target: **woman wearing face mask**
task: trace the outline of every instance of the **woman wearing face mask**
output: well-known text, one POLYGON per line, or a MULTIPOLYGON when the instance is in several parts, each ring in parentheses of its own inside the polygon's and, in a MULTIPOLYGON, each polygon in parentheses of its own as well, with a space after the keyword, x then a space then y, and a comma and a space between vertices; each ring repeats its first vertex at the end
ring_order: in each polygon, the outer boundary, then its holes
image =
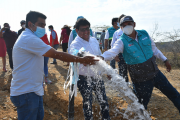
MULTIPOLYGON (((6 45, 4 40, 1 36, 0 38, 0 57, 2 57, 3 69, 4 72, 7 72, 6 67, 6 45)), ((1 28, 0 30, 1 32, 1 28)))
POLYGON ((25 22, 26 24, 25 20, 22 20, 20 23, 22 28, 18 31, 18 38, 19 36, 22 32, 23 31, 25 30, 25 22))

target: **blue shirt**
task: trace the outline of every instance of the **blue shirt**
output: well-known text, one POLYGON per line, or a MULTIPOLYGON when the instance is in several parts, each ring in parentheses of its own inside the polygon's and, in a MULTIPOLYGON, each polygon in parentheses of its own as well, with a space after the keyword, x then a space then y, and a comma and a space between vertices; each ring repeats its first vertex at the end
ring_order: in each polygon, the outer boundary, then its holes
POLYGON ((51 32, 53 39, 56 39, 56 33, 53 31, 51 31, 51 32))

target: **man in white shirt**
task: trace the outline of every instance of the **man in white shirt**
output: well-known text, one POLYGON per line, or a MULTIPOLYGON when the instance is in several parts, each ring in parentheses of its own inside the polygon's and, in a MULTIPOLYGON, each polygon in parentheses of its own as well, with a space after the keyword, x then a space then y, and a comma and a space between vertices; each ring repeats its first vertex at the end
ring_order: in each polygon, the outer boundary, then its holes
MULTIPOLYGON (((127 66, 124 60, 122 53, 118 53, 120 54, 116 57, 118 57, 120 61, 118 63, 119 71, 119 75, 121 75, 125 80, 127 83, 129 81, 127 73, 127 66)), ((111 44, 111 48, 113 48, 114 43, 120 38, 123 33, 124 32, 120 29, 118 29, 118 30, 114 32, 111 44)), ((121 19, 122 18, 126 15, 122 14, 118 19, 119 24, 121 19)), ((114 65, 115 63, 115 59, 114 61, 112 59, 111 63, 114 62, 114 65)))
MULTIPOLYGON (((102 116, 102 119, 110 120, 109 114, 109 110, 107 98, 106 96, 104 83, 102 79, 98 79, 95 77, 96 75, 93 71, 88 69, 88 67, 84 64, 80 64, 79 71, 79 79, 80 79, 77 83, 77 85, 81 94, 83 98, 83 108, 85 119, 86 120, 91 120, 93 119, 92 108, 92 91, 94 91, 97 97, 100 104, 102 116), (87 79, 87 73, 91 78, 91 80, 87 79)), ((96 38, 90 36, 90 24, 87 20, 83 18, 84 19, 79 19, 76 23, 76 31, 78 35, 77 36, 70 46, 70 51, 74 49, 79 50, 83 47, 85 48, 85 51, 90 53, 94 55, 101 55, 101 51, 99 47, 99 44, 96 38)))
POLYGON ((57 51, 50 46, 45 44, 40 38, 45 35, 45 29, 46 21, 45 23, 46 16, 43 14, 38 12, 32 11, 31 11, 27 14, 26 19, 26 30, 22 32, 18 39, 17 40, 13 48, 13 61, 14 65, 13 76, 11 83, 10 92, 10 98, 12 102, 17 108, 18 120, 43 120, 44 114, 43 103, 43 99, 44 91, 42 83, 43 83, 43 79, 44 71, 43 72, 44 64, 44 56, 47 57, 55 58, 63 61, 70 62, 75 62, 95 64, 95 59, 94 61, 92 57, 82 58, 77 57, 66 53, 60 52, 57 51))
MULTIPOLYGON (((70 53, 70 49, 69 49, 72 42, 76 37, 77 35, 76 30, 76 26, 74 24, 74 28, 71 32, 69 36, 68 47, 68 53, 70 53)), ((90 29, 90 34, 93 38, 94 36, 92 29, 90 29)), ((85 17, 81 16, 78 16, 77 19, 78 20, 85 17)))
POLYGON ((142 103, 146 109, 152 93, 153 88, 156 87, 173 102, 175 106, 179 111, 180 113, 180 95, 178 91, 171 85, 165 76, 161 72, 158 68, 156 64, 156 58, 160 59, 164 62, 168 72, 170 72, 171 68, 171 66, 168 61, 167 59, 157 47, 153 41, 145 30, 135 30, 134 28, 136 24, 131 16, 126 16, 121 19, 120 24, 123 33, 120 38, 120 39, 117 40, 113 46, 113 48, 103 53, 102 58, 104 58, 104 60, 110 60, 114 58, 117 54, 122 53, 125 61, 126 61, 133 85, 133 88, 134 92, 138 98, 140 103, 142 103))

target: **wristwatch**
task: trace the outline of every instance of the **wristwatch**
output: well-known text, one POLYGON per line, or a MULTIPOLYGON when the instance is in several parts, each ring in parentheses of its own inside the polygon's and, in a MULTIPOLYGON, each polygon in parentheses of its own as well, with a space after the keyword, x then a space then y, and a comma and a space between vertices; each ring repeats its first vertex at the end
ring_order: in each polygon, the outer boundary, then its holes
POLYGON ((167 59, 163 62, 165 63, 169 60, 167 59))

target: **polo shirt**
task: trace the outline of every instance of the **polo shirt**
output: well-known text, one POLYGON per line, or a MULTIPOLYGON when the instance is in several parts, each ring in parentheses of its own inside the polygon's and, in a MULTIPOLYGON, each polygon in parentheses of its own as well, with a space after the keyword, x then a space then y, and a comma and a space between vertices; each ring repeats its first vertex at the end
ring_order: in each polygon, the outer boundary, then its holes
MULTIPOLYGON (((89 41, 84 40, 80 37, 77 35, 77 36, 71 44, 70 47, 70 51, 74 49, 79 50, 83 47, 85 48, 85 51, 90 53, 91 54, 96 55, 100 55, 102 54, 100 49, 99 47, 99 43, 95 37, 89 37, 89 41)), ((89 67, 82 65, 84 64, 80 64, 79 71, 79 75, 87 76, 88 73, 88 76, 91 76, 93 77, 97 74, 95 73, 90 69, 87 68, 89 67)))
POLYGON ((27 93, 34 92, 38 95, 40 96, 44 95, 44 90, 42 85, 43 81, 44 69, 44 54, 51 49, 51 46, 47 45, 30 30, 31 29, 26 28, 24 32, 23 32, 17 40, 14 46, 13 51, 13 62, 14 68, 12 74, 13 77, 11 83, 10 92, 10 96, 18 96, 27 93))

